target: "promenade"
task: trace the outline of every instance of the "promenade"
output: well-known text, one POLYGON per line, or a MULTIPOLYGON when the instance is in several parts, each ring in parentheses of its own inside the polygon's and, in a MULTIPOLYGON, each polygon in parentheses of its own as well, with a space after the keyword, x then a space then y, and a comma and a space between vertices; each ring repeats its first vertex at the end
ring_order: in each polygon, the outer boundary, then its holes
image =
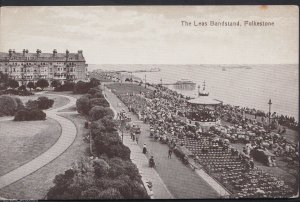
POLYGON ((131 118, 132 122, 136 122, 141 128, 141 134, 138 138, 138 144, 132 141, 129 134, 124 134, 124 144, 130 148, 131 152, 131 157, 133 161, 137 166, 141 173, 142 177, 152 181, 153 185, 153 198, 171 198, 171 194, 175 198, 187 199, 188 198, 199 198, 203 199, 208 198, 220 198, 222 194, 218 193, 213 186, 215 184, 208 183, 195 172, 193 170, 186 166, 178 159, 174 155, 170 160, 168 157, 168 148, 167 146, 155 141, 149 137, 149 125, 140 122, 135 114, 128 112, 127 108, 114 94, 108 90, 105 90, 106 98, 110 103, 112 108, 117 112, 125 110, 126 114, 131 118), (148 172, 149 169, 154 171, 154 169, 148 167, 148 157, 153 155, 156 163, 155 173, 148 172), (148 154, 146 157, 142 152, 142 147, 144 143, 147 144, 148 154), (166 195, 166 190, 169 190, 170 196, 166 195), (117 105, 121 103, 121 107, 117 105), (159 179, 156 174, 156 172, 159 176, 159 179))
POLYGON ((61 134, 58 140, 52 147, 42 154, 29 162, 6 174, 0 177, 0 189, 5 187, 27 176, 41 168, 49 163, 55 159, 63 153, 73 142, 76 136, 77 130, 73 122, 61 116, 59 116, 60 112, 58 111, 68 108, 72 106, 76 103, 76 99, 70 96, 58 95, 69 99, 69 103, 63 106, 58 108, 45 110, 47 117, 51 118, 59 122, 61 126, 62 130, 61 134))

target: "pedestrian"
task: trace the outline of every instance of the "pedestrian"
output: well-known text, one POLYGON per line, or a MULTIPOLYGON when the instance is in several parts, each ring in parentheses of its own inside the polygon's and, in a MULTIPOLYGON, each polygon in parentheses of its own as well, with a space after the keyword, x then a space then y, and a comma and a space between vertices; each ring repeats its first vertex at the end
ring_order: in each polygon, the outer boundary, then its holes
POLYGON ((169 148, 168 153, 168 158, 170 158, 171 160, 172 152, 173 152, 171 148, 169 148))
POLYGON ((131 135, 131 139, 133 139, 133 132, 131 132, 130 135, 131 135))
POLYGON ((132 139, 134 143, 135 140, 135 133, 133 133, 133 138, 132 139))
POLYGON ((136 136, 136 142, 138 145, 138 136, 136 136))
POLYGON ((143 147, 143 153, 146 154, 147 152, 146 144, 144 144, 143 147))

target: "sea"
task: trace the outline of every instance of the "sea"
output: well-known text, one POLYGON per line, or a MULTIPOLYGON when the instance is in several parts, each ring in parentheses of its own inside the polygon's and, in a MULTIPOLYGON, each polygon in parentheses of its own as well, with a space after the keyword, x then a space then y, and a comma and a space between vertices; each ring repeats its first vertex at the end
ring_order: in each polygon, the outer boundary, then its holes
POLYGON ((272 102, 271 111, 276 113, 294 117, 298 122, 299 112, 299 64, 265 65, 209 65, 205 64, 199 65, 140 65, 136 64, 132 65, 110 65, 89 65, 89 71, 94 69, 135 71, 138 70, 149 70, 155 68, 159 68, 160 72, 148 72, 132 73, 132 75, 146 81, 150 83, 165 83, 171 84, 182 79, 187 79, 196 83, 197 87, 193 90, 179 90, 170 85, 168 87, 184 95, 193 97, 197 96, 198 88, 198 84, 202 90, 204 81, 210 97, 223 101, 224 104, 229 104, 244 107, 253 108, 269 112, 269 98, 272 102))

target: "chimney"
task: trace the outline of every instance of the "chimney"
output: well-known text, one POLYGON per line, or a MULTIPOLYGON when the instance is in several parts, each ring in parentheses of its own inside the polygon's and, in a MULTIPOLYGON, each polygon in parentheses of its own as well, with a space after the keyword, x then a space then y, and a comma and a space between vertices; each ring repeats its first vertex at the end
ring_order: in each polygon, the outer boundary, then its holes
POLYGON ((38 58, 41 52, 41 50, 39 49, 36 50, 37 56, 38 58))
POLYGON ((13 56, 12 55, 12 49, 9 49, 9 57, 13 56))
POLYGON ((68 59, 69 55, 69 52, 67 48, 66 52, 66 56, 68 59))
POLYGON ((23 49, 23 56, 25 56, 26 51, 27 50, 23 49))
POLYGON ((57 50, 55 48, 53 51, 53 57, 55 57, 57 53, 57 50))

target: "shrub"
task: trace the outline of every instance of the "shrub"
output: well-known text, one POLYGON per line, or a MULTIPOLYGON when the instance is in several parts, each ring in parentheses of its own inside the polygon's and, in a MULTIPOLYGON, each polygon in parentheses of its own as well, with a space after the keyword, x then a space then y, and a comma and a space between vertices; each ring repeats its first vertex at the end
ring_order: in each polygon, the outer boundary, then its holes
POLYGON ((51 83, 51 87, 52 87, 56 88, 61 86, 61 82, 58 80, 53 80, 51 83))
POLYGON ((9 77, 8 74, 5 74, 0 71, 0 90, 6 90, 8 86, 9 77))
POLYGON ((108 173, 110 168, 109 164, 104 160, 102 159, 97 159, 96 161, 95 159, 93 166, 95 171, 95 175, 99 178, 105 176, 107 176, 108 173))
POLYGON ((38 103, 38 108, 41 109, 48 109, 52 107, 54 103, 54 100, 50 99, 46 97, 42 96, 43 97, 40 97, 37 99, 38 103))
POLYGON ((36 87, 40 87, 43 91, 43 89, 49 86, 49 82, 45 79, 39 79, 36 83, 36 87))
POLYGON ((92 98, 91 100, 90 98, 90 103, 91 107, 98 106, 107 107, 111 106, 110 105, 106 99, 104 98, 92 98))
POLYGON ((10 97, 12 96, 6 96, 2 95, 4 96, 0 96, 0 116, 10 116, 14 115, 17 110, 24 108, 22 101, 18 98, 10 97))
POLYGON ((22 85, 17 89, 21 91, 26 91, 26 86, 25 85, 22 85))
POLYGON ((101 119, 106 116, 114 117, 112 116, 114 115, 112 110, 108 108, 100 106, 96 106, 92 108, 91 109, 89 112, 89 117, 91 121, 93 121, 101 119))
POLYGON ((23 109, 18 111, 17 111, 14 118, 14 121, 26 121, 41 120, 45 120, 46 116, 46 115, 43 111, 36 109, 23 109))
POLYGON ((89 113, 90 109, 90 102, 88 97, 86 96, 82 96, 81 98, 77 99, 76 104, 77 111, 81 114, 83 114, 87 115, 89 113))
POLYGON ((96 187, 93 187, 89 188, 86 190, 82 192, 81 197, 81 198, 86 200, 87 199, 100 199, 100 193, 101 191, 96 187))
POLYGON ((104 98, 104 96, 102 92, 100 91, 99 91, 93 95, 91 95, 91 98, 104 98))
POLYGON ((36 100, 30 100, 26 103, 26 107, 29 109, 38 109, 42 110, 51 108, 53 106, 54 100, 50 99, 46 97, 42 96, 43 97, 40 97, 36 100))
POLYGON ((27 86, 30 90, 30 92, 32 88, 33 90, 35 88, 35 84, 33 82, 29 82, 28 81, 27 86))
POLYGON ((4 94, 10 94, 14 95, 27 96, 33 95, 34 94, 26 90, 24 91, 22 91, 14 89, 8 89, 4 91, 4 94))
POLYGON ((73 91, 75 84, 76 83, 68 81, 66 82, 62 85, 59 85, 55 87, 54 91, 60 91, 58 92, 65 91, 73 91))
POLYGON ((91 88, 99 86, 101 84, 99 80, 95 78, 91 78, 89 84, 91 88))
POLYGON ((19 84, 16 80, 10 79, 8 81, 8 86, 14 89, 20 86, 19 85, 19 84))
POLYGON ((73 93, 78 94, 84 94, 88 92, 91 87, 90 84, 82 81, 78 81, 75 85, 74 88, 73 93))
POLYGON ((96 88, 91 88, 87 93, 91 95, 93 95, 98 92, 102 92, 98 89, 96 88))
POLYGON ((117 189, 113 188, 109 188, 107 189, 106 189, 103 191, 99 193, 99 198, 102 199, 121 199, 123 198, 121 194, 117 189))

